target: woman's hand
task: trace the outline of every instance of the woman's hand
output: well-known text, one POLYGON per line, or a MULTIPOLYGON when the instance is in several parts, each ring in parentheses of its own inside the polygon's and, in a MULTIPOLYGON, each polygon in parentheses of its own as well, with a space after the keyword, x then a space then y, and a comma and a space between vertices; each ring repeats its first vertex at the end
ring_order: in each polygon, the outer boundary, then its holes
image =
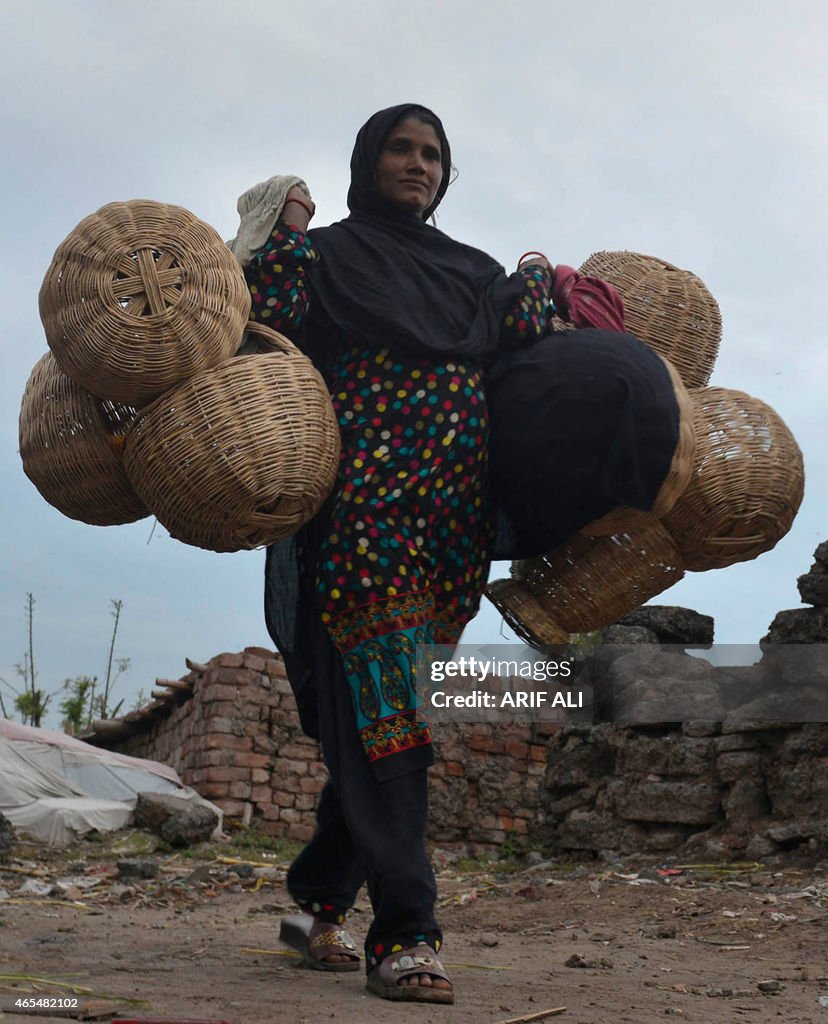
POLYGON ((315 205, 312 199, 299 188, 295 187, 288 192, 282 214, 285 221, 292 226, 301 231, 306 231, 315 211, 315 205))

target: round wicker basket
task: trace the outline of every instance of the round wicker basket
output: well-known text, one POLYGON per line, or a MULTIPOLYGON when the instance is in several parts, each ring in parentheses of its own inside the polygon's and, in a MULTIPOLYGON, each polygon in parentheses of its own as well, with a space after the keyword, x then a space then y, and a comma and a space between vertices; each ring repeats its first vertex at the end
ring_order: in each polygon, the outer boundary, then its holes
POLYGON ((772 408, 743 392, 721 388, 704 388, 691 392, 697 442, 691 482, 664 521, 677 543, 687 568, 696 571, 718 568, 754 558, 772 548, 788 532, 802 500, 804 488, 804 472, 801 452, 789 429, 772 408))
POLYGON ((670 375, 679 411, 679 434, 674 455, 667 475, 657 495, 652 510, 646 511, 620 506, 581 530, 584 535, 591 537, 607 536, 643 528, 652 520, 662 518, 676 503, 690 482, 694 464, 695 442, 694 411, 689 392, 684 386, 677 371, 668 359, 661 357, 670 375))
POLYGON ((485 593, 506 622, 520 639, 534 647, 543 647, 570 643, 570 634, 557 624, 548 611, 541 605, 527 585, 515 579, 502 579, 490 582, 485 593))
MULTIPOLYGON (((532 611, 545 610, 549 620, 549 628, 567 633, 586 632, 610 624, 679 581, 684 576, 684 565, 674 540, 658 520, 652 519, 633 531, 592 539, 579 534, 545 556, 513 562, 512 580, 521 584, 534 596, 532 611)), ((511 600, 514 616, 520 615, 512 592, 511 600)), ((531 626, 537 634, 537 624, 531 626)))
POLYGON ((256 548, 292 535, 318 511, 333 486, 338 468, 339 430, 328 390, 310 361, 286 339, 264 326, 249 323, 246 330, 262 335, 275 350, 269 354, 239 356, 214 369, 206 370, 143 409, 127 434, 123 461, 135 490, 170 534, 185 543, 220 552, 256 548))
POLYGON ((704 284, 697 276, 659 259, 632 252, 602 252, 592 254, 579 269, 580 273, 601 277, 615 286, 623 297, 626 328, 673 363, 686 386, 691 388, 706 385, 712 372, 721 339, 721 318, 718 304, 704 284))
POLYGON ((251 301, 241 268, 216 231, 183 208, 146 200, 110 203, 83 220, 58 247, 43 282, 39 298, 40 313, 49 345, 63 370, 82 386, 100 397, 141 406, 181 381, 230 357, 239 346, 251 301))
POLYGON ((133 491, 121 462, 121 449, 125 433, 137 413, 134 409, 99 399, 85 391, 60 370, 52 354, 47 352, 36 365, 24 390, 19 420, 19 443, 24 472, 47 502, 69 517, 93 525, 118 525, 132 522, 148 516, 148 510, 133 491))

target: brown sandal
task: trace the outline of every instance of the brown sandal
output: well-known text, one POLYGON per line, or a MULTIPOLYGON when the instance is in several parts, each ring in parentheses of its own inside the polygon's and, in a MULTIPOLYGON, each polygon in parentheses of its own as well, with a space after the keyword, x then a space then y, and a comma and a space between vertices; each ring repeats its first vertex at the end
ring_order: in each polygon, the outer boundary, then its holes
POLYGON ((303 965, 311 969, 329 972, 355 971, 359 969, 359 955, 354 941, 345 929, 335 924, 319 921, 308 915, 295 915, 281 920, 279 939, 301 954, 303 959, 303 965), (348 961, 332 962, 326 959, 331 956, 348 956, 348 961))
POLYGON ((445 989, 422 985, 399 985, 402 979, 415 975, 427 975, 450 982, 450 978, 440 962, 434 949, 424 943, 407 948, 386 957, 368 973, 366 985, 368 990, 382 998, 394 1001, 415 1001, 446 1004, 454 1004, 454 994, 452 989, 445 989))

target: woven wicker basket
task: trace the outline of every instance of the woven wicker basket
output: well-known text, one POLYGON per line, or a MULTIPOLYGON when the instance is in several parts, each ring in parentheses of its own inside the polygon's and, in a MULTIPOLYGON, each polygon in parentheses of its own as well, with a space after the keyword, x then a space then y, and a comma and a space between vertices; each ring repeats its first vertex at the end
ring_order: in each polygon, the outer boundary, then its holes
POLYGON ((548 610, 543 607, 526 584, 514 579, 502 579, 490 582, 485 593, 506 622, 520 639, 536 648, 569 643, 571 635, 554 621, 548 610))
POLYGON ((511 581, 497 581, 489 586, 486 593, 519 635, 534 645, 562 642, 549 637, 589 631, 608 625, 673 585, 684 576, 684 564, 672 538, 659 521, 651 519, 639 529, 610 537, 588 538, 579 534, 543 557, 513 562, 511 581))
POLYGON ((621 294, 624 302, 626 328, 674 364, 686 386, 691 388, 706 385, 712 372, 721 339, 721 319, 718 305, 702 281, 689 271, 679 269, 660 259, 631 252, 598 252, 590 256, 579 269, 580 273, 598 276, 612 283, 621 294))
POLYGON ((310 361, 286 339, 262 325, 248 324, 247 329, 264 337, 276 350, 269 354, 240 356, 201 374, 161 397, 141 412, 128 433, 123 460, 135 490, 173 537, 192 545, 216 551, 231 551, 261 547, 293 534, 319 510, 334 484, 338 467, 339 430, 327 388, 310 361))
POLYGON ((676 544, 658 520, 653 519, 638 531, 593 539, 578 535, 545 556, 512 563, 512 577, 526 584, 565 632, 582 632, 608 625, 680 580, 684 574, 684 564, 676 544))
POLYGON ((584 535, 591 537, 608 536, 618 533, 644 528, 653 518, 660 519, 672 509, 690 482, 694 465, 695 443, 694 410, 689 391, 685 388, 677 371, 670 361, 662 357, 671 378, 679 410, 679 434, 675 451, 668 474, 657 495, 652 509, 648 511, 619 507, 581 530, 584 535))
POLYGON ((691 392, 697 441, 692 480, 677 503, 663 520, 675 539, 688 569, 699 571, 726 566, 754 558, 773 547, 788 532, 804 495, 804 472, 801 452, 789 429, 771 407, 743 392, 721 388, 704 388, 691 392))
POLYGON ((133 491, 121 462, 122 439, 137 412, 133 409, 101 400, 83 390, 61 371, 51 353, 46 353, 36 365, 24 390, 19 421, 19 443, 24 472, 47 502, 69 517, 93 525, 118 525, 132 522, 148 516, 148 510, 133 491))
POLYGON ((44 279, 39 296, 40 313, 49 345, 63 370, 93 395, 141 406, 192 375, 226 360, 239 346, 251 301, 241 268, 214 229, 183 208, 144 200, 108 204, 81 222, 59 246, 44 279))

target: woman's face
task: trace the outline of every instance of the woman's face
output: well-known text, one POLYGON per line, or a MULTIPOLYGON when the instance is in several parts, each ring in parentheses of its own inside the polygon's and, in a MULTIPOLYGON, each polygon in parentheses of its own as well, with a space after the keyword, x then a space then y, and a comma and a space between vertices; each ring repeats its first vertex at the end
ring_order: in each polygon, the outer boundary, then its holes
POLYGON ((434 200, 442 180, 441 149, 439 140, 433 127, 414 117, 409 117, 397 123, 384 142, 376 167, 376 187, 380 194, 393 203, 413 213, 421 214, 430 207, 434 200))

